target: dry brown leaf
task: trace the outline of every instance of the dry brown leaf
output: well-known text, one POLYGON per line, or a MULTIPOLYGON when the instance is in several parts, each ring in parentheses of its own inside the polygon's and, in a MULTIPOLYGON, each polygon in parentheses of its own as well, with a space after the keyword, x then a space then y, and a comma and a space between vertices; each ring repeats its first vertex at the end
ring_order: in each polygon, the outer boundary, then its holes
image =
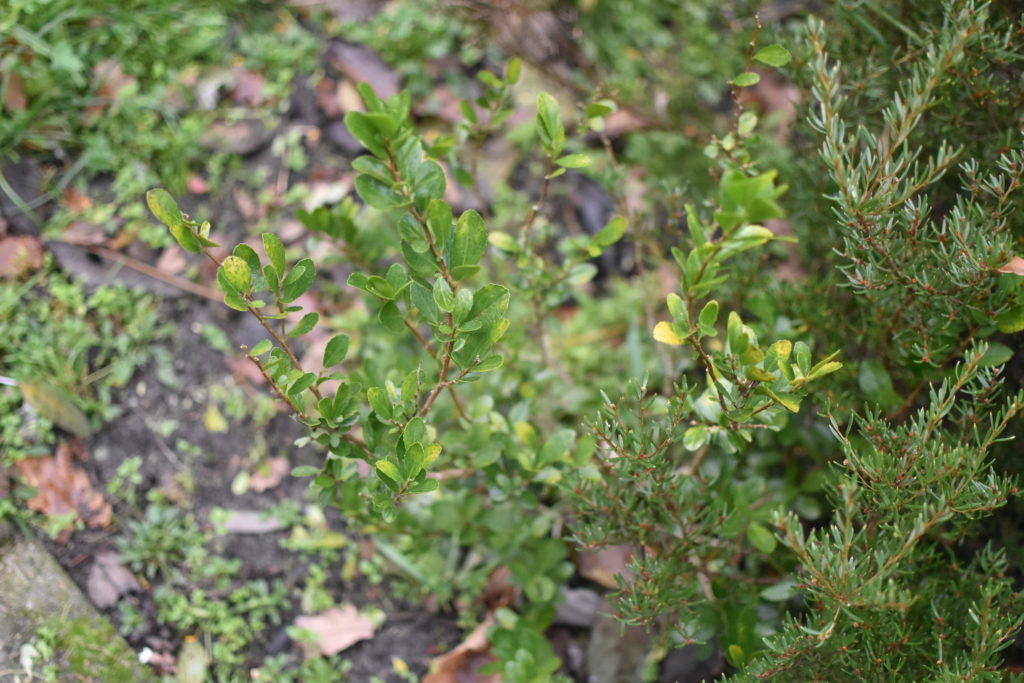
POLYGON ((231 99, 236 103, 254 107, 258 106, 266 100, 264 95, 267 83, 263 75, 257 72, 236 66, 233 70, 234 80, 234 86, 230 94, 231 99))
POLYGON ((629 545, 616 545, 601 548, 595 551, 583 550, 577 556, 577 566, 581 575, 586 578, 608 588, 617 588, 615 576, 620 575, 628 581, 632 579, 634 573, 626 567, 633 553, 629 545))
POLYGON ((27 484, 37 489, 36 495, 27 502, 29 508, 51 516, 55 516, 73 512, 88 525, 95 528, 106 528, 112 519, 112 508, 104 499, 102 494, 94 488, 86 472, 72 461, 74 457, 84 457, 84 447, 77 442, 62 442, 58 447, 55 455, 19 460, 17 466, 20 474, 27 484))
POLYGON ((61 238, 64 242, 80 246, 98 246, 106 244, 108 240, 105 227, 103 225, 91 223, 84 221, 73 221, 61 234, 61 238))
POLYGON ((228 516, 223 526, 226 533, 247 534, 263 534, 281 530, 285 526, 279 519, 269 516, 265 512, 256 510, 227 510, 228 516))
POLYGON ((497 568, 489 575, 481 597, 485 605, 491 610, 510 605, 514 603, 518 596, 518 589, 511 582, 511 572, 507 566, 502 566, 497 568))
POLYGON ((179 249, 175 244, 174 246, 166 247, 162 252, 155 265, 160 271, 170 274, 177 274, 182 272, 187 266, 187 258, 183 249, 179 249))
POLYGON ((187 188, 190 193, 202 195, 207 193, 211 190, 209 183, 202 177, 196 174, 191 174, 187 180, 187 188))
POLYGON ((374 622, 351 605, 347 605, 341 608, 333 608, 317 616, 298 616, 293 625, 314 632, 318 638, 316 643, 300 642, 306 659, 312 659, 323 655, 330 656, 346 649, 357 642, 371 638, 374 634, 375 628, 374 622))
POLYGON ((361 45, 332 41, 328 49, 328 60, 342 74, 354 83, 365 82, 372 86, 378 97, 385 98, 397 94, 401 86, 400 76, 392 69, 371 49, 361 45))
POLYGON ((95 103, 83 109, 84 120, 88 123, 94 122, 98 117, 117 97, 120 91, 136 82, 136 77, 125 74, 120 63, 113 59, 106 59, 96 64, 93 70, 98 82, 96 93, 95 103))
POLYGON ((73 213, 81 213, 91 208, 93 204, 90 197, 76 188, 72 187, 68 187, 62 194, 62 203, 66 209, 73 213))
POLYGON ((500 674, 480 674, 479 669, 495 660, 490 651, 490 643, 486 634, 494 622, 493 614, 488 614, 487 618, 459 645, 451 651, 433 660, 430 667, 430 672, 422 679, 423 683, 500 683, 500 674))
POLYGON ((9 82, 4 79, 0 79, 0 87, 6 86, 4 105, 8 112, 24 111, 27 107, 27 99, 24 88, 24 81, 22 77, 15 73, 9 73, 9 82))
POLYGON ((0 237, 0 278, 9 279, 15 279, 39 269, 43 264, 43 257, 44 251, 41 243, 37 238, 25 235, 17 236, 0 237))
POLYGON ((110 607, 117 603, 118 598, 127 592, 141 590, 141 586, 133 573, 121 564, 121 555, 114 552, 101 552, 96 555, 87 580, 87 592, 93 604, 100 608, 110 607))
POLYGON ((1015 255, 1007 264, 997 269, 997 272, 1024 276, 1024 258, 1015 255))
POLYGON ((318 106, 325 116, 331 119, 336 118, 342 114, 339 99, 339 95, 338 84, 335 80, 328 77, 324 77, 315 85, 315 98, 318 106))
POLYGON ((290 471, 290 464, 287 458, 281 457, 271 457, 251 474, 249 484, 249 488, 257 492, 263 492, 278 485, 290 471))

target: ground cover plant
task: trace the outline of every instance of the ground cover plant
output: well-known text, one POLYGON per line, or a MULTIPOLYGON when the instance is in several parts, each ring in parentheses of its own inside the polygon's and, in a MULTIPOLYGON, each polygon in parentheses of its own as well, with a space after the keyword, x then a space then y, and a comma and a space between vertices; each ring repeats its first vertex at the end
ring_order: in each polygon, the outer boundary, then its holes
MULTIPOLYGON (((138 228, 166 254, 186 252, 173 281, 218 303, 179 300, 173 314, 206 316, 178 332, 181 382, 171 378, 151 302, 112 289, 85 296, 46 270, 4 290, 9 300, 48 294, 80 314, 87 329, 127 331, 77 339, 91 366, 13 341, 0 358, 19 385, 2 396, 13 407, 22 399, 43 417, 31 432, 17 413, 4 421, 5 457, 31 486, 31 456, 50 452, 60 430, 84 437, 116 413, 111 392, 146 361, 202 420, 203 437, 168 419, 148 427, 178 472, 163 480, 143 457, 105 465, 121 522, 115 564, 129 570, 112 602, 121 631, 134 642, 149 622, 173 645, 137 640, 170 659, 156 666, 220 679, 364 680, 578 680, 603 675, 628 680, 1002 680, 1014 677, 1020 657, 1020 509, 1014 439, 1024 403, 1015 346, 1021 323, 1021 18, 1009 4, 950 1, 939 3, 833 3, 816 16, 805 8, 646 3, 625 13, 618 3, 509 4, 499 22, 488 3, 394 3, 355 22, 304 8, 275 24, 306 45, 305 25, 319 21, 337 36, 324 51, 338 72, 293 95, 313 97, 328 121, 277 130, 271 165, 244 178, 230 149, 213 157, 210 182, 232 183, 237 212, 225 212, 174 173, 145 192, 145 206, 166 231, 138 228), (373 634, 410 608, 452 617, 430 621, 449 653, 406 663, 407 644, 373 634), (32 397, 36 373, 83 379, 110 354, 112 384, 47 402, 32 397), (297 569, 249 568, 227 550, 239 534, 263 534, 297 569), (189 511, 206 472, 223 472, 224 489, 264 514, 221 503, 189 511), (343 178, 310 164, 323 128, 345 153, 343 178), (202 367, 200 347, 233 357, 235 380, 223 387, 202 367), (580 594, 608 600, 573 622, 580 594), (371 669, 355 655, 373 647, 386 656, 371 669), (629 629, 602 636, 605 611, 629 629)), ((7 338, 82 334, 59 308, 5 317, 7 338)), ((94 505, 91 517, 69 512, 46 525, 55 536, 103 517, 94 505)), ((30 493, 16 485, 4 514, 22 520, 30 493)))

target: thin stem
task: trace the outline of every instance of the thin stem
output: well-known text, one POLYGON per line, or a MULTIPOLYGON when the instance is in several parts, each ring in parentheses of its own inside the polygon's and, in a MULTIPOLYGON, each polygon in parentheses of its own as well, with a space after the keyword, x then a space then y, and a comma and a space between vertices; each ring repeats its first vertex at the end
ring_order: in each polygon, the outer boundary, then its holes
POLYGON ((529 239, 532 228, 536 218, 546 201, 550 185, 551 175, 555 167, 555 159, 554 155, 549 155, 543 184, 541 194, 537 202, 531 207, 531 211, 526 220, 523 229, 523 239, 525 248, 529 251, 529 239))

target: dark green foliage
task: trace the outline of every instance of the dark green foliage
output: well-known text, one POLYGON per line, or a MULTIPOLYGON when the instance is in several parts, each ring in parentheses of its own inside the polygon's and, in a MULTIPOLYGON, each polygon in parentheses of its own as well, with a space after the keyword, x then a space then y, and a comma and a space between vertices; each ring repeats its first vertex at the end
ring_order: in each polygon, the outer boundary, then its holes
MULTIPOLYGON (((663 644, 716 640, 738 680, 998 680, 999 656, 1020 625, 1007 554, 978 521, 1005 513, 1017 483, 997 467, 1000 444, 1014 435, 1023 396, 1002 389, 1001 366, 1015 355, 1008 334, 1020 331, 1019 182, 1023 161, 1015 126, 1016 28, 1000 10, 965 1, 854 12, 836 4, 829 25, 812 18, 799 39, 770 43, 755 21, 750 45, 705 70, 704 88, 730 88, 734 101, 777 68, 797 72, 809 99, 809 121, 795 124, 792 154, 770 140, 755 111, 743 105, 700 150, 666 130, 638 135, 621 160, 602 127, 620 104, 599 87, 571 111, 551 93, 539 93, 531 127, 520 135, 538 182, 527 192, 499 191, 490 210, 454 210, 446 193, 452 180, 478 190, 480 144, 504 130, 523 63, 513 58, 502 76, 481 70, 482 95, 463 102, 453 134, 425 141, 414 124, 409 90, 383 100, 364 84, 358 87, 366 110, 349 112, 344 122, 369 153, 352 162, 359 199, 300 215, 310 230, 334 242, 351 271, 335 318, 302 312, 298 298, 318 284, 318 264, 265 233, 263 255, 242 244, 224 259, 209 251, 210 226, 182 215, 164 193, 150 194, 151 206, 183 248, 214 258, 226 305, 257 317, 268 336, 246 353, 325 454, 321 468, 300 468, 321 503, 338 507, 352 525, 377 533, 379 551, 409 579, 441 601, 473 604, 494 572, 507 567, 518 610, 499 609, 490 637, 504 681, 549 681, 557 664, 541 632, 550 622, 561 584, 571 576, 570 546, 630 545, 632 580, 619 579, 619 618, 656 629, 663 644), (609 189, 617 213, 591 235, 565 234, 544 208, 578 167, 609 189), (624 244, 631 246, 637 272, 626 283, 608 282, 604 299, 588 290, 597 258, 624 244), (804 256, 794 282, 779 284, 775 271, 794 239, 779 220, 789 213, 804 256), (305 368, 296 345, 319 326, 330 332, 321 368, 305 368), (992 132, 957 123, 970 98, 990 97, 992 132), (628 195, 631 170, 658 176, 642 198, 628 195), (678 283, 664 293, 650 274, 662 269, 678 283), (685 190, 678 179, 700 172, 699 191, 685 190), (602 152, 584 147, 588 131, 602 143, 602 152), (857 24, 872 40, 851 39, 857 24)), ((657 81, 658 71, 610 55, 625 40, 597 9, 631 26, 650 24, 642 47, 654 51, 684 9, 703 9, 693 26, 713 25, 706 3, 633 15, 600 2, 578 7, 591 41, 582 48, 611 65, 605 84, 628 106, 630 73, 657 81)))

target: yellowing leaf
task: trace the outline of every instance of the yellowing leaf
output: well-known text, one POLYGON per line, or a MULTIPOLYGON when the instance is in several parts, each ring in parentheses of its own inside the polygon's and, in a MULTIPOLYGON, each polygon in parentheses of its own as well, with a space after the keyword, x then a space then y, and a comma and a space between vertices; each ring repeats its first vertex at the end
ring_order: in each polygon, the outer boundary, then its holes
POLYGON ((677 334, 672 324, 666 321, 662 321, 657 324, 654 329, 653 334, 655 340, 664 343, 672 345, 680 345, 686 342, 686 337, 677 334))
POLYGON ((215 404, 211 404, 207 409, 204 416, 204 425, 209 432, 216 433, 228 431, 228 423, 215 404))
POLYGON ((70 395, 53 386, 49 386, 41 382, 21 379, 17 383, 26 402, 39 414, 66 431, 83 439, 87 439, 92 433, 92 429, 86 417, 74 403, 70 395))

